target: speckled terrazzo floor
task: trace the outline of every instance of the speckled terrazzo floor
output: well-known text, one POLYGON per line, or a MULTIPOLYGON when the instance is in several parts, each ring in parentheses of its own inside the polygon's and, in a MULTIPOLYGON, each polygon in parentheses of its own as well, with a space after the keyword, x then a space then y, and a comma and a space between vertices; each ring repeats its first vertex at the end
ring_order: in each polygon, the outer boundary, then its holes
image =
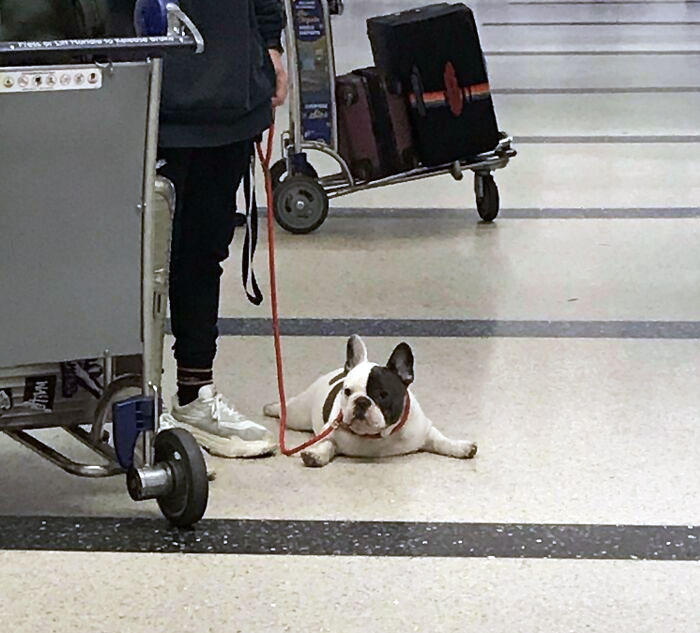
MULTIPOLYGON (((362 193, 335 202, 326 225, 309 237, 278 236, 278 263, 289 391, 300 390, 314 375, 342 364, 345 336, 356 331, 366 336, 371 357, 383 361, 398 340, 409 340, 417 356, 416 392, 424 408, 447 434, 477 440, 480 455, 470 463, 423 455, 369 462, 340 459, 321 471, 305 470, 298 459, 210 460, 217 471, 206 520, 194 531, 173 531, 162 521, 155 503, 131 503, 121 478, 93 482, 69 477, 0 434, 0 631, 11 633, 119 632, 248 633, 308 630, 335 633, 407 631, 678 633, 699 632, 700 552, 700 390, 697 383, 700 358, 700 149, 700 50, 698 1, 483 1, 471 3, 479 20, 500 124, 518 140, 519 157, 498 176, 503 212, 493 227, 477 223, 471 186, 445 177, 362 193)), ((240 287, 239 235, 224 276, 220 348, 216 368, 218 387, 259 420, 262 405, 276 397, 267 305, 256 309, 246 303, 240 287)), ((371 63, 363 18, 425 3, 418 0, 346 0, 346 14, 336 21, 339 72, 371 63)), ((266 293, 265 238, 260 243, 258 275, 266 293)), ((164 387, 174 389, 173 361, 167 354, 164 387)), ((69 444, 51 431, 41 434, 66 449, 69 444)))

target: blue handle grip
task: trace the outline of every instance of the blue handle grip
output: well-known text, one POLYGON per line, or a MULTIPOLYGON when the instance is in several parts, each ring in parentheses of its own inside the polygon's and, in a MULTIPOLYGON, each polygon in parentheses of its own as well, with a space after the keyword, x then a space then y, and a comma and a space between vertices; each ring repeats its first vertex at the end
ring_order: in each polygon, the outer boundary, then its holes
POLYGON ((139 435, 145 431, 154 430, 155 403, 153 398, 138 396, 114 404, 112 409, 113 415, 113 426, 114 446, 118 461, 123 468, 128 469, 132 467, 135 446, 139 435))
POLYGON ((137 0, 134 11, 134 25, 136 32, 139 36, 166 36, 168 28, 168 19, 167 4, 174 0, 137 0))

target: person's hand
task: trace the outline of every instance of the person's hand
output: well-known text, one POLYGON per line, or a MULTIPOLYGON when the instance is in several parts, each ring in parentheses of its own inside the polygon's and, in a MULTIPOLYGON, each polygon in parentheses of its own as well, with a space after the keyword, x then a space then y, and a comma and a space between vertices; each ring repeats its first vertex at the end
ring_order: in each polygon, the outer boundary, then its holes
POLYGON ((274 109, 284 104, 287 98, 288 92, 288 77, 286 67, 281 54, 277 49, 269 49, 269 54, 274 66, 276 77, 276 90, 272 100, 272 105, 274 109))

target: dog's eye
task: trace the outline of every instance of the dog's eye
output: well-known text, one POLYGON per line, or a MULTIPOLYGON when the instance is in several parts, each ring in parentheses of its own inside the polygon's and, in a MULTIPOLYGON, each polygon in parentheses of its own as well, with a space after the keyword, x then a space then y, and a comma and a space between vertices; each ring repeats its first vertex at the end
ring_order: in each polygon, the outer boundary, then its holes
POLYGON ((351 389, 347 388, 345 388, 344 392, 345 396, 350 397, 352 393, 351 389))
POLYGON ((383 391, 379 393, 381 401, 382 400, 384 400, 389 396, 388 392, 384 391, 383 391))

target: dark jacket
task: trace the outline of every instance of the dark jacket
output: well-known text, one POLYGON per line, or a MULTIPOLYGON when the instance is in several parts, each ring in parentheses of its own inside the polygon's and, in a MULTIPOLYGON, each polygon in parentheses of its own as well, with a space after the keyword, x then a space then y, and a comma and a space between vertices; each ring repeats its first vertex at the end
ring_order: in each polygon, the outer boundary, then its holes
POLYGON ((105 35, 108 10, 104 0, 0 0, 0 41, 16 40, 23 41, 36 41, 52 39, 101 37, 105 35))
POLYGON ((187 51, 170 53, 165 57, 162 95, 160 145, 164 147, 200 147, 221 145, 258 136, 271 122, 271 100, 275 90, 275 72, 266 49, 280 46, 280 37, 285 21, 281 0, 181 0, 180 4, 199 28, 205 40, 205 52, 199 56, 187 51))

